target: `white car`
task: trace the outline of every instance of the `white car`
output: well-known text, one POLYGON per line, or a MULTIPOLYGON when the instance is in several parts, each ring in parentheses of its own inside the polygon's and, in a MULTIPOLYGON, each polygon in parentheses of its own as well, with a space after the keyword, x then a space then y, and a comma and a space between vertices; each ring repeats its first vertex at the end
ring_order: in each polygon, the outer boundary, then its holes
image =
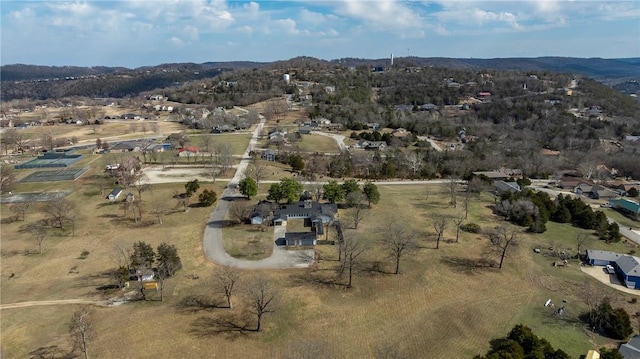
POLYGON ((608 274, 615 274, 615 270, 613 266, 611 265, 606 265, 605 269, 608 274))

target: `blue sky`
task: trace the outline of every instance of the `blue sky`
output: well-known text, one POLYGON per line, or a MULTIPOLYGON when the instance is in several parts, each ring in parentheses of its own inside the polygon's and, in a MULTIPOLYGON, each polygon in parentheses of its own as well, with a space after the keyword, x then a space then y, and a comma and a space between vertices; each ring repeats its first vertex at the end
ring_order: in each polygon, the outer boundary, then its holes
POLYGON ((640 57, 640 1, 539 0, 533 1, 411 1, 355 0, 331 1, 132 0, 112 1, 2 1, 0 5, 0 61, 3 65, 17 63, 46 65, 111 66, 135 67, 173 62, 195 62, 247 60, 254 61, 283 60, 298 56, 310 56, 326 59, 336 59, 345 57, 378 58, 391 56, 454 57, 474 58, 561 56, 617 58, 622 57, 640 57))

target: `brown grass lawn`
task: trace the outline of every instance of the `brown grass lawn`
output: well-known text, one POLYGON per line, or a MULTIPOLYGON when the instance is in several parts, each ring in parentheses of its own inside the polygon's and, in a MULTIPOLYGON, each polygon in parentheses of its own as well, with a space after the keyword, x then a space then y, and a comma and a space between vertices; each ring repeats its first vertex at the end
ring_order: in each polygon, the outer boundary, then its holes
POLYGON ((262 232, 260 226, 253 226, 245 224, 230 226, 223 228, 223 242, 226 252, 230 255, 234 257, 246 259, 260 259, 268 257, 272 254, 273 248, 273 231, 272 227, 262 232))
POLYGON ((296 143, 296 145, 300 151, 306 152, 331 153, 339 153, 340 151, 338 146, 335 140, 329 137, 322 136, 318 135, 303 135, 302 140, 296 143))
MULTIPOLYGON (((533 247, 572 247, 577 231, 568 226, 548 223, 548 233, 540 235, 523 235, 517 254, 507 259, 503 270, 470 268, 465 261, 480 258, 487 241, 482 235, 462 233, 459 243, 450 242, 455 236, 453 225, 449 226, 440 250, 435 250, 430 219, 432 213, 456 213, 438 186, 379 186, 383 197, 361 224, 359 233, 371 244, 350 290, 342 286, 344 278, 335 280, 336 252, 333 246, 319 246, 320 262, 312 269, 246 271, 244 280, 258 273, 267 276, 278 290, 278 310, 266 316, 264 332, 217 332, 216 321, 231 316, 232 323, 253 326, 253 318, 243 316, 246 303, 239 291, 233 309, 187 307, 180 302, 186 297, 196 295, 219 304, 223 298, 212 286, 212 271, 217 267, 204 258, 201 245, 203 229, 211 208, 192 208, 186 213, 178 211, 165 216, 163 225, 156 224, 154 216, 146 215, 144 225, 137 225, 122 217, 122 211, 102 198, 87 181, 82 179, 71 184, 76 191, 68 198, 80 204, 83 214, 74 236, 51 237, 46 241, 44 255, 24 254, 37 248, 28 234, 19 232, 22 222, 2 223, 1 303, 36 300, 109 297, 95 288, 112 282, 102 274, 115 265, 109 258, 115 243, 129 247, 134 241, 143 240, 156 246, 163 241, 177 245, 185 267, 173 278, 166 281, 165 301, 134 302, 113 308, 94 308, 91 318, 97 334, 89 346, 93 358, 132 357, 214 357, 237 358, 282 357, 305 345, 319 345, 327 358, 371 358, 379 347, 394 346, 407 357, 462 358, 486 352, 490 339, 505 335, 515 323, 524 323, 574 357, 611 341, 590 334, 575 318, 584 307, 580 300, 580 292, 587 280, 598 293, 611 295, 615 305, 627 305, 631 296, 616 292, 584 275, 576 263, 566 268, 551 267, 551 258, 532 252, 533 247), (403 261, 401 275, 386 274, 392 270, 391 262, 377 243, 384 237, 380 230, 387 221, 399 221, 417 232, 421 249, 403 261), (553 317, 542 304, 548 297, 557 303, 566 298, 568 315, 562 318, 553 317), (91 251, 87 259, 77 259, 83 249, 91 251), (197 273, 200 279, 191 279, 186 275, 197 273), (16 278, 8 279, 8 273, 16 273, 16 278), (68 273, 75 266, 78 274, 68 273)), ((2 357, 27 357, 29 352, 43 346, 56 345, 68 349, 67 323, 77 305, 1 310, 2 357)), ((469 219, 487 229, 501 223, 487 207, 492 201, 487 195, 471 202, 469 219)), ((166 203, 172 208, 171 193, 182 185, 160 185, 142 196, 151 204, 166 203)), ((593 239, 592 247, 626 252, 630 249, 623 244, 605 245, 593 239)), ((7 205, 2 205, 2 218, 9 216, 7 205)), ((27 223, 39 216, 30 212, 27 223)), ((243 231, 242 226, 230 229, 243 231)))

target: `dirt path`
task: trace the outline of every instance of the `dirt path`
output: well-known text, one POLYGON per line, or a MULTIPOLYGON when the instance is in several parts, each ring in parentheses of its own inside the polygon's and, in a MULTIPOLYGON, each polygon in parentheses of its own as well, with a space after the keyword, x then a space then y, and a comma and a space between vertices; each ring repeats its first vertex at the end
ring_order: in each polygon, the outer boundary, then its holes
POLYGON ((68 304, 82 304, 103 306, 107 306, 107 301, 100 301, 80 299, 67 299, 65 300, 59 300, 37 301, 33 301, 21 302, 5 304, 0 305, 0 310, 5 309, 22 308, 26 307, 41 306, 46 306, 68 304))

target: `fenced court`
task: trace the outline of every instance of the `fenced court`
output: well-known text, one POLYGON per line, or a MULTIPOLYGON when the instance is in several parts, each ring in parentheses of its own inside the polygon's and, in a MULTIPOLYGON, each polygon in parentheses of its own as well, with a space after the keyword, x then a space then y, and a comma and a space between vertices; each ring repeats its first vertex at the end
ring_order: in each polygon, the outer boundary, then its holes
POLYGON ((21 183, 38 182, 70 181, 78 178, 88 171, 91 168, 87 166, 88 167, 76 168, 65 168, 60 170, 40 171, 35 172, 31 174, 20 180, 21 183))
POLYGON ((73 192, 69 190, 67 191, 48 192, 34 193, 14 193, 0 196, 0 203, 10 203, 33 202, 47 202, 66 197, 68 195, 73 192))
POLYGON ((80 160, 83 156, 79 154, 74 154, 74 150, 66 150, 62 151, 48 151, 43 154, 37 158, 19 165, 14 166, 17 169, 29 169, 36 168, 59 167, 67 167, 80 160))

